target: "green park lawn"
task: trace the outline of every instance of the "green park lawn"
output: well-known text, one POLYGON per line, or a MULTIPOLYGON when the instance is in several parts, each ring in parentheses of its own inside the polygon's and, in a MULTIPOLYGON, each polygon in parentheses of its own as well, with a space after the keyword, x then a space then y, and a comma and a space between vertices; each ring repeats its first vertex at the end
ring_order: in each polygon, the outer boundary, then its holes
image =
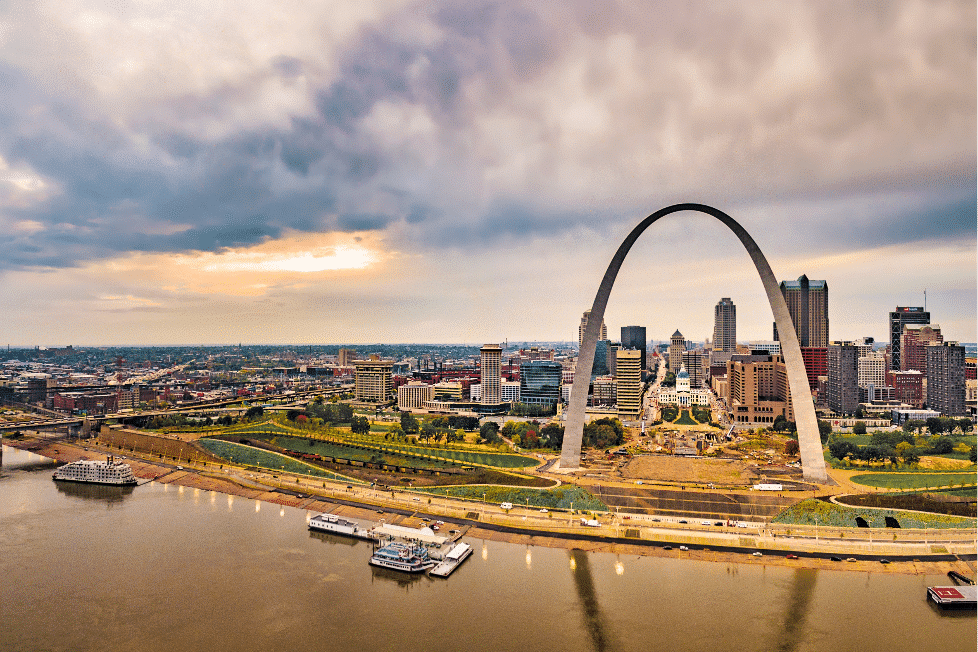
POLYGON ((855 475, 850 478, 851 482, 873 487, 895 489, 917 489, 933 487, 946 487, 964 484, 969 485, 976 485, 976 476, 975 472, 965 473, 924 473, 902 472, 900 473, 871 473, 855 475))

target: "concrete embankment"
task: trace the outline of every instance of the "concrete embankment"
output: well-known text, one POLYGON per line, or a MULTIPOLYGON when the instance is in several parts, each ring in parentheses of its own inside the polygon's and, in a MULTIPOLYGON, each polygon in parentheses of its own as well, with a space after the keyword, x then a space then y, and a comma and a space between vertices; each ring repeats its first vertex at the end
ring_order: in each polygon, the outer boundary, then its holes
MULTIPOLYGON (((766 537, 760 532, 709 532, 702 530, 659 527, 652 524, 620 521, 597 528, 583 527, 566 514, 542 514, 529 510, 514 510, 507 514, 495 506, 419 496, 405 491, 395 494, 313 480, 249 472, 212 465, 196 469, 181 469, 130 456, 128 460, 138 478, 215 492, 318 512, 330 512, 363 521, 378 521, 418 527, 423 515, 469 526, 467 537, 535 546, 719 562, 757 564, 846 571, 929 574, 957 571, 969 576, 975 576, 975 543, 950 547, 918 543, 870 542, 852 541, 816 541, 786 537, 766 537), (786 559, 788 552, 798 554, 798 559, 786 559), (832 556, 856 561, 831 561, 832 556), (879 560, 885 557, 892 563, 882 565, 879 560)), ((59 441, 20 440, 4 442, 64 462, 80 459, 103 459, 108 452, 59 441)))

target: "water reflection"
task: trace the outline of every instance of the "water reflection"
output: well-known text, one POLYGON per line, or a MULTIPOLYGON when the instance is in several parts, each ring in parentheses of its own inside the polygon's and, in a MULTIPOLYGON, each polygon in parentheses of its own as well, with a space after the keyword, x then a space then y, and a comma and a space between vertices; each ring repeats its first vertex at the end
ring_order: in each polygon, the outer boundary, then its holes
POLYGON ((11 472, 33 472, 53 469, 60 465, 58 461, 27 451, 22 451, 4 446, 3 451, 4 457, 2 467, 0 467, 0 475, 4 475, 11 472))
POLYGON ((590 566, 590 553, 577 549, 569 551, 575 587, 579 599, 581 603, 584 627, 591 639, 594 649, 600 652, 613 648, 609 629, 606 618, 602 612, 598 603, 594 582, 590 566))
POLYGON ((318 531, 310 530, 309 533, 310 538, 317 539, 327 544, 334 545, 342 545, 350 547, 356 546, 359 540, 348 537, 340 536, 318 531))
POLYGON ((97 500, 113 503, 120 502, 133 493, 135 486, 117 486, 74 483, 76 482, 54 482, 58 492, 74 498, 97 500))
POLYGON ((787 608, 780 632, 780 638, 777 648, 780 652, 793 652, 798 649, 804 634, 806 621, 808 617, 815 588, 818 573, 814 570, 804 569, 796 569, 788 590, 787 608))
POLYGON ((385 568, 370 566, 373 581, 393 582, 400 587, 408 590, 417 585, 423 580, 430 582, 434 581, 423 573, 416 573, 412 574, 385 568))

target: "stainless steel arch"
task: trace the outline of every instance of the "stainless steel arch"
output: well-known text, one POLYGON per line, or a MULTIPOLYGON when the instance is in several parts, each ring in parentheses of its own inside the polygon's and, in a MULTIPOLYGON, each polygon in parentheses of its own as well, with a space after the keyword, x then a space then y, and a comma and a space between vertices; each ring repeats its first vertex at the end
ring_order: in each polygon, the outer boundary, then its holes
POLYGON ((589 382, 599 330, 611 290, 625 257, 636 240, 649 226, 664 216, 681 211, 697 211, 713 216, 733 231, 745 247, 758 272, 771 306, 781 341, 781 348, 785 363, 798 432, 804 479, 826 483, 827 477, 818 426, 799 343, 783 296, 768 262, 752 238, 741 225, 724 212, 706 205, 693 203, 682 203, 663 208, 650 215, 635 227, 619 247, 602 280, 592 306, 575 370, 575 380, 571 392, 567 421, 559 465, 562 470, 572 470, 580 467, 585 411, 589 382))

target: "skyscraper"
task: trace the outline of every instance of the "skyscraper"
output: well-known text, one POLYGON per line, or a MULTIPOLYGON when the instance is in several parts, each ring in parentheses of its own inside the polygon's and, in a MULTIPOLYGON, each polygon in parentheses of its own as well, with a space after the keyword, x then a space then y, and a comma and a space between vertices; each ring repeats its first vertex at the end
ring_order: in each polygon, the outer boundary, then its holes
POLYGON ((552 410, 561 399, 560 391, 562 376, 562 368, 560 363, 551 361, 533 361, 520 364, 520 403, 542 406, 552 410))
POLYGON ((677 329, 671 337, 669 349, 669 353, 668 370, 677 374, 682 365, 682 354, 685 350, 685 339, 681 332, 677 329))
POLYGON ((828 377, 827 384, 828 404, 829 408, 838 414, 854 414, 859 406, 858 375, 858 368, 859 348, 851 341, 837 341, 831 343, 827 348, 827 367, 828 377))
POLYGON ((727 352, 736 352, 736 307, 730 298, 722 298, 715 307, 715 321, 713 339, 713 350, 727 352))
POLYGON ((936 324, 904 324, 902 334, 900 338, 900 371, 916 370, 926 373, 927 355, 926 351, 930 344, 943 342, 943 337, 940 325, 936 324))
POLYGON ((641 371, 647 370, 647 343, 646 328, 641 326, 625 326, 621 328, 621 347, 624 349, 634 349, 641 352, 641 371))
POLYGON ((926 347, 926 355, 927 407, 949 417, 963 416, 967 414, 965 406, 965 349, 956 342, 944 342, 939 344, 932 344, 926 347))
POLYGON ((901 370, 901 339, 905 324, 930 324, 930 314, 921 307, 903 307, 897 306, 894 311, 889 313, 890 337, 890 370, 901 370))
MULTIPOLYGON (((586 310, 583 314, 579 328, 579 348, 583 342, 584 333, 587 327, 591 310, 586 310)), ((607 327, 602 319, 598 340, 607 340, 607 327)))
MULTIPOLYGON (((828 345, 829 322, 828 313, 828 289, 827 282, 823 280, 809 280, 805 274, 796 281, 782 281, 779 287, 785 299, 801 347, 824 347, 828 345)), ((780 341, 775 323, 774 328, 774 339, 780 341)))
POLYGON ((637 420, 641 414, 641 396, 642 382, 640 358, 641 351, 634 349, 622 349, 617 351, 617 397, 619 418, 623 420, 637 420))
POLYGON ((481 379, 481 404, 501 404, 501 355, 502 349, 499 344, 486 344, 480 349, 481 379))

